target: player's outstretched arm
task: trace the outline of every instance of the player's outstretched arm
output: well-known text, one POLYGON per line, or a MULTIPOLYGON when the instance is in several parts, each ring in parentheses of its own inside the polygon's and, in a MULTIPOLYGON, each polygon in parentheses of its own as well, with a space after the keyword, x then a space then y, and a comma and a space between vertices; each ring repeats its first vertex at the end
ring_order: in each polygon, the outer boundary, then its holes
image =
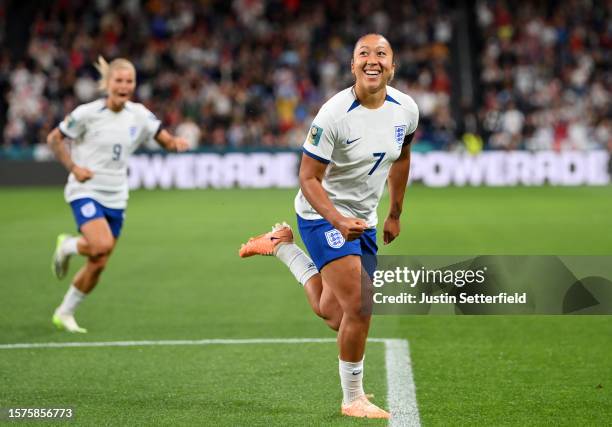
POLYGON ((410 144, 405 144, 402 149, 401 153, 399 157, 390 168, 388 179, 388 184, 390 199, 390 208, 389 213, 384 223, 383 234, 384 244, 390 244, 400 233, 400 218, 402 211, 404 196, 409 174, 410 164, 410 144))
POLYGON ((68 149, 64 141, 64 137, 60 130, 56 127, 51 131, 47 137, 47 143, 58 161, 60 161, 67 171, 73 173, 76 179, 80 182, 87 181, 93 177, 93 172, 89 169, 80 167, 73 162, 68 149))
POLYGON ((299 175, 300 184, 302 192, 310 204, 319 214, 333 225, 344 237, 348 241, 356 239, 362 234, 367 227, 366 221, 356 218, 351 218, 343 216, 333 205, 322 185, 322 180, 324 176, 327 165, 303 154, 299 175))
POLYGON ((179 152, 183 152, 189 150, 189 143, 185 138, 181 137, 174 136, 164 129, 162 129, 157 135, 155 139, 163 148, 169 151, 179 152))

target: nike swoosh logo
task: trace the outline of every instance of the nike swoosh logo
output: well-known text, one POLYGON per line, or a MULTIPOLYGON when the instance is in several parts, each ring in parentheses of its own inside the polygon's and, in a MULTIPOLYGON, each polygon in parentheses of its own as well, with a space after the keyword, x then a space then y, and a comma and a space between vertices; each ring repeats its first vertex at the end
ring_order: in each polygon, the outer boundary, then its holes
POLYGON ((349 145, 355 142, 360 139, 362 138, 360 137, 352 140, 348 140, 347 139, 346 144, 349 145))
POLYGON ((353 371, 352 374, 353 375, 358 375, 363 371, 359 370, 355 370, 357 371, 353 371))

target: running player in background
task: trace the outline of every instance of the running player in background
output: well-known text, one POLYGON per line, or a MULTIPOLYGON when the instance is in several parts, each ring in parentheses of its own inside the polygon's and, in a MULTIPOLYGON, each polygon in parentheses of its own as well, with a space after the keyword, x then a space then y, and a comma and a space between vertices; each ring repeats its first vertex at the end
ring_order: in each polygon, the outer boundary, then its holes
POLYGON ((180 152, 188 149, 188 142, 183 138, 175 137, 161 127, 161 123, 144 105, 130 101, 136 86, 136 73, 133 64, 125 59, 115 59, 109 64, 100 56, 96 67, 101 74, 100 89, 106 92, 107 97, 79 106, 64 119, 47 137, 47 142, 57 158, 70 173, 65 189, 65 200, 70 204, 81 236, 62 234, 58 236, 51 269, 59 280, 67 274, 70 256, 79 254, 88 257, 85 265, 77 272, 62 302, 55 311, 52 320, 57 327, 72 332, 87 332, 74 320, 74 312, 81 302, 95 287, 105 267, 120 234, 128 198, 128 181, 127 172, 129 155, 142 143, 153 138, 167 150, 180 152), (64 137, 74 141, 70 151, 64 141, 64 137))
POLYGON ((361 313, 361 282, 362 267, 371 276, 375 268, 377 208, 387 180, 389 189, 390 210, 383 226, 384 244, 392 242, 400 233, 400 219, 410 166, 410 144, 418 123, 418 109, 411 97, 387 85, 393 77, 395 67, 392 48, 387 40, 379 34, 368 34, 357 40, 350 69, 355 77, 355 85, 340 92, 324 104, 315 118, 304 145, 300 174, 300 189, 295 200, 299 231, 309 253, 310 258, 294 243, 292 231, 287 224, 276 224, 271 232, 249 240, 240 250, 240 256, 274 255, 287 265, 297 280, 303 285, 311 308, 333 329, 338 331, 339 370, 343 396, 341 412, 349 416, 376 418, 389 418, 389 414, 369 401, 363 390, 363 362, 371 315, 361 313))

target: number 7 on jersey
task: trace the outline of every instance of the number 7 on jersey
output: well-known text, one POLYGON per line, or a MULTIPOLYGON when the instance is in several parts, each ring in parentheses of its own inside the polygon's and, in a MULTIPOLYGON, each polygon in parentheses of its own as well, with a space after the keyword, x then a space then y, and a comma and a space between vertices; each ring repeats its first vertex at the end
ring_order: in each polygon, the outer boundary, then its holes
POLYGON ((368 175, 372 175, 375 170, 377 169, 384 157, 386 153, 387 152, 380 152, 376 153, 373 153, 373 156, 377 159, 374 165, 370 171, 369 171, 368 175))

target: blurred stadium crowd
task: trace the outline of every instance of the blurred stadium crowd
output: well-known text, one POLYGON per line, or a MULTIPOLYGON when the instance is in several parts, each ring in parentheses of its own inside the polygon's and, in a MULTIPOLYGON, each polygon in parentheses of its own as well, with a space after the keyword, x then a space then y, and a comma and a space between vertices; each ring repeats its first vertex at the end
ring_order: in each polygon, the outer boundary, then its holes
MULTIPOLYGON (((134 61, 138 72, 137 100, 148 106, 170 129, 192 141, 193 147, 300 147, 316 111, 327 98, 351 84, 350 61, 354 41, 367 31, 386 34, 393 46, 398 67, 393 85, 412 96, 420 107, 419 145, 447 150, 464 149, 586 149, 612 147, 610 53, 612 39, 611 2, 574 0, 567 2, 521 2, 519 7, 500 0, 468 2, 476 33, 472 34, 472 52, 458 53, 475 55, 476 71, 473 77, 477 95, 468 115, 458 115, 451 105, 456 84, 452 47, 455 21, 451 8, 442 1, 400 2, 331 0, 312 2, 293 0, 174 1, 152 0, 62 0, 41 4, 31 24, 26 54, 17 60, 5 46, 0 52, 0 82, 5 98, 2 136, 4 148, 27 147, 44 141, 46 134, 77 105, 99 97, 93 63, 100 53, 108 60, 122 55, 134 61)), ((5 6, 0 5, 0 28, 11 18, 5 6)))
POLYGON ((576 149, 580 150, 605 147, 612 142, 610 95, 612 76, 610 72, 612 39, 611 1, 598 1, 571 0, 562 2, 521 2, 517 8, 501 1, 479 2, 477 12, 478 22, 484 42, 480 57, 480 81, 482 89, 482 102, 479 114, 483 136, 490 147, 515 149, 524 145, 529 149, 576 149))

